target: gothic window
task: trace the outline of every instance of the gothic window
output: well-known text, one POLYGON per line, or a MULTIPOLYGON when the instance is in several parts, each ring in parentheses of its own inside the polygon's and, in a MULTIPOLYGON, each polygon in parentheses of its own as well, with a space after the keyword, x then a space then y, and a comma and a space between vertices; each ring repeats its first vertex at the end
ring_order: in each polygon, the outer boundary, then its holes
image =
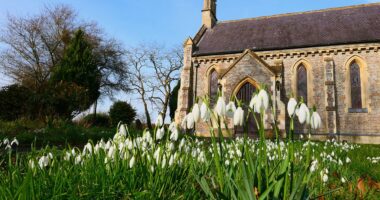
POLYGON ((209 75, 209 92, 210 100, 210 104, 212 107, 217 100, 218 94, 218 75, 215 69, 212 69, 212 70, 209 75))
POLYGON ((350 77, 351 95, 351 108, 357 109, 361 109, 362 107, 361 87, 360 71, 360 67, 356 61, 353 61, 350 65, 350 77))
POLYGON ((307 82, 307 72, 306 67, 302 64, 300 64, 297 69, 297 94, 298 98, 301 98, 301 96, 306 104, 307 102, 308 97, 307 90, 308 87, 307 82))

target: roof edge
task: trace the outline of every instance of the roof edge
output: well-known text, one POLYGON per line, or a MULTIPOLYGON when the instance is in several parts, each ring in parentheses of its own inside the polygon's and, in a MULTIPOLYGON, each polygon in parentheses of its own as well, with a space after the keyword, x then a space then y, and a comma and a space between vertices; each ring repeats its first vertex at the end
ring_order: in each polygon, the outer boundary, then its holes
POLYGON ((331 8, 327 8, 323 9, 306 11, 296 12, 287 13, 270 15, 266 16, 260 16, 256 17, 239 19, 235 20, 232 20, 218 21, 217 24, 229 23, 234 22, 247 21, 252 20, 256 20, 272 18, 283 17, 288 16, 292 16, 304 14, 318 13, 323 12, 334 11, 350 9, 356 8, 369 7, 375 5, 380 5, 380 2, 377 2, 373 3, 363 4, 347 6, 331 8))

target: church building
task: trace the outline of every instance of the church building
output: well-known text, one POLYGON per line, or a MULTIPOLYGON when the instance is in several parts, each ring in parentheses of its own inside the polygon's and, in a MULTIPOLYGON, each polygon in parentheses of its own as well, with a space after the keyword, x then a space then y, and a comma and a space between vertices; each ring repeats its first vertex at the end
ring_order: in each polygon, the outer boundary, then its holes
MULTIPOLYGON (((176 121, 180 123, 184 116, 190 111, 197 97, 208 95, 214 100, 219 88, 227 101, 234 96, 248 104, 254 91, 265 85, 273 97, 277 112, 277 122, 283 134, 287 132, 289 124, 289 119, 286 109, 286 105, 290 96, 302 97, 309 107, 315 106, 322 119, 322 128, 312 135, 313 139, 324 139, 333 137, 343 140, 361 143, 380 143, 380 3, 376 3, 305 12, 294 13, 218 22, 216 0, 205 0, 202 12, 202 26, 193 38, 188 38, 184 44, 184 64, 181 75, 181 85, 178 98, 178 107, 176 113, 176 121)), ((210 131, 202 121, 197 127, 195 131, 197 135, 208 136, 210 131)), ((241 135, 242 129, 229 123, 234 135, 241 135)), ((272 119, 266 116, 265 123, 266 129, 271 130, 272 119)), ((298 125, 295 132, 301 134, 308 132, 298 125)), ((250 128, 249 134, 256 134, 257 128, 250 128)), ((255 127, 254 123, 250 121, 250 127, 255 127)))

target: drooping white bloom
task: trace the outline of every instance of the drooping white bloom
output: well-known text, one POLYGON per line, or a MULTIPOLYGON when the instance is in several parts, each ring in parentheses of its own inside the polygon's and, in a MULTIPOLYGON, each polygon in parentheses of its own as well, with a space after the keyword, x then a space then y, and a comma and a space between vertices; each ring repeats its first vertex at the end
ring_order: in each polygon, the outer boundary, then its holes
POLYGON ((260 104, 257 104, 261 106, 258 106, 259 110, 264 109, 264 110, 268 109, 269 105, 269 96, 266 90, 262 89, 259 91, 258 98, 258 102, 260 102, 260 104))
POLYGON ((84 154, 87 152, 91 155, 93 151, 93 147, 92 147, 91 143, 88 143, 84 146, 83 153, 84 154))
POLYGON ((170 140, 175 141, 179 140, 178 139, 178 135, 179 135, 177 127, 176 129, 175 127, 172 131, 171 135, 170 136, 170 140))
POLYGON ((317 168, 318 164, 318 160, 315 160, 311 163, 310 172, 314 172, 317 168))
POLYGON ((221 117, 225 116, 226 110, 226 105, 223 97, 219 97, 217 101, 217 103, 215 107, 215 110, 217 114, 221 117))
POLYGON ((306 119, 310 117, 310 113, 309 108, 305 105, 307 104, 302 103, 300 106, 298 111, 297 114, 299 121, 302 124, 306 122, 304 121, 308 120, 306 119))
POLYGON ((328 180, 328 175, 327 174, 323 174, 323 175, 322 179, 325 184, 328 180))
POLYGON ((240 107, 238 107, 234 114, 234 125, 237 126, 242 126, 244 121, 244 112, 242 108, 240 107))
POLYGON ((164 133, 165 133, 164 127, 160 128, 159 128, 156 133, 156 140, 160 140, 164 137, 164 133))
POLYGON ((233 118, 234 116, 235 110, 236 112, 236 107, 234 102, 232 101, 231 101, 227 104, 226 109, 226 116, 230 118, 233 118))
POLYGON ((207 107, 206 103, 203 102, 200 109, 200 113, 201 117, 204 122, 208 122, 210 118, 210 113, 208 108, 207 107))
POLYGON ((346 163, 350 163, 351 161, 349 157, 346 157, 346 163))
POLYGON ((5 145, 9 144, 9 139, 7 138, 6 137, 3 141, 4 146, 5 145))
POLYGON ((295 112, 297 104, 297 102, 294 98, 290 98, 287 106, 287 110, 290 118, 291 117, 292 117, 295 112))
POLYGON ((135 156, 132 156, 132 157, 129 162, 129 167, 132 168, 133 168, 133 167, 135 163, 135 156))
POLYGON ((15 144, 18 146, 19 144, 18 140, 15 138, 14 138, 11 143, 11 145, 12 147, 14 143, 15 144))
POLYGON ((75 159, 75 163, 76 165, 81 163, 82 162, 82 158, 80 154, 78 154, 75 159))
POLYGON ((29 160, 28 164, 31 169, 34 169, 35 168, 35 164, 34 160, 29 160))
POLYGON ((172 131, 177 128, 177 126, 175 122, 174 121, 169 125, 168 129, 171 131, 172 131))
POLYGON ((341 177, 341 181, 342 183, 346 183, 346 179, 343 177, 341 177))
POLYGON ((127 136, 127 129, 125 125, 123 124, 121 124, 119 128, 119 136, 125 136, 123 137, 127 136))
POLYGON ((192 114, 190 113, 189 113, 186 118, 187 118, 186 125, 187 129, 193 129, 194 125, 195 121, 194 123, 194 118, 192 114))
POLYGON ((161 127, 163 124, 163 118, 161 114, 159 114, 156 120, 156 126, 161 127))
POLYGON ((193 118, 195 122, 199 122, 200 116, 200 108, 198 103, 197 103, 195 104, 194 105, 192 111, 193 118))
POLYGON ((49 157, 47 156, 43 156, 39 159, 38 163, 40 168, 43 169, 45 167, 47 167, 50 161, 49 157))
POLYGON ((50 151, 48 154, 48 157, 51 159, 53 159, 53 155, 50 151))
POLYGON ((169 164, 168 162, 169 166, 172 166, 174 162, 174 157, 175 156, 171 155, 169 160, 169 164))
POLYGON ((249 107, 255 111, 256 113, 256 108, 255 107, 257 103, 258 99, 257 95, 254 95, 251 100, 249 106, 249 107))
POLYGON ((187 129, 187 116, 189 115, 185 115, 183 119, 182 118, 181 127, 183 129, 187 129))
POLYGON ((322 123, 321 121, 321 117, 320 116, 317 112, 313 112, 311 118, 311 128, 316 129, 320 128, 322 123))

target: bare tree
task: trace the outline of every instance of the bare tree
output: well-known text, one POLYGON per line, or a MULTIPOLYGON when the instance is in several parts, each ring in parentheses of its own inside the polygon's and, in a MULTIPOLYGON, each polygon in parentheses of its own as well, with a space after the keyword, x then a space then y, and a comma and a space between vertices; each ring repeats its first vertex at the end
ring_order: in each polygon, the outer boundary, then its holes
POLYGON ((174 48, 168 51, 162 51, 163 48, 151 48, 148 54, 149 60, 151 64, 154 71, 153 78, 153 82, 150 83, 150 87, 154 90, 150 99, 157 107, 161 109, 164 120, 168 109, 170 97, 175 83, 179 80, 179 72, 182 66, 182 57, 181 48, 174 48))
POLYGON ((146 122, 149 129, 152 128, 150 112, 153 104, 156 109, 160 111, 164 118, 165 118, 168 108, 170 96, 175 83, 179 78, 179 71, 182 65, 182 54, 180 48, 174 48, 170 50, 166 50, 165 48, 155 45, 142 45, 132 48, 126 53, 127 63, 129 64, 131 88, 139 95, 139 98, 142 102, 146 118, 146 122))
POLYGON ((146 47, 142 45, 138 47, 131 48, 125 52, 125 56, 130 69, 129 74, 130 85, 132 90, 139 95, 139 99, 143 102, 144 112, 146 119, 147 127, 152 130, 151 118, 148 106, 149 100, 148 96, 152 91, 147 84, 151 76, 148 75, 148 68, 146 64, 147 58, 147 54, 146 47))

